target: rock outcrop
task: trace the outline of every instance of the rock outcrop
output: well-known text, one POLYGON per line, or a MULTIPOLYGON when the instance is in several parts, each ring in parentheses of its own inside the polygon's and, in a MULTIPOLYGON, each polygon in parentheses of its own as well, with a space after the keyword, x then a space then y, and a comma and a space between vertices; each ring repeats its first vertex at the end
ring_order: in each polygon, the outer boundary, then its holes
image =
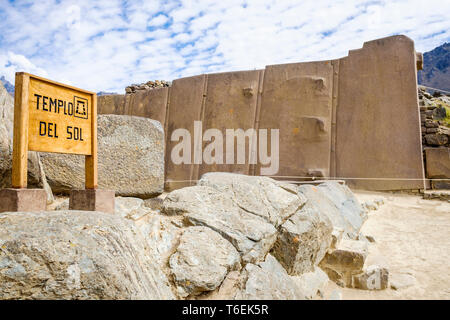
MULTIPOLYGON (((38 213, 4 213, 0 215, 0 286, 1 298, 62 299, 324 299, 324 288, 330 279, 342 286, 372 290, 385 288, 388 284, 388 269, 382 264, 368 258, 370 244, 359 230, 367 214, 347 187, 333 181, 317 186, 298 187, 263 177, 255 177, 226 173, 210 173, 203 176, 198 185, 177 190, 149 201, 131 197, 115 197, 115 215, 94 212, 60 211, 38 213)), ((62 201, 57 208, 67 208, 67 201, 62 201)))
MULTIPOLYGON (((152 197, 162 193, 164 185, 164 130, 159 122, 146 118, 131 116, 105 115, 98 115, 98 173, 99 188, 115 190, 117 195, 124 196, 144 198, 152 197)), ((71 189, 84 189, 84 156, 61 154, 42 153, 41 158, 47 179, 54 192, 67 194, 71 189)))
POLYGON ((173 299, 174 297, 165 274, 153 260, 145 241, 132 222, 116 216, 95 212, 69 211, 56 211, 36 213, 0 213, 0 299, 173 299))
POLYGON ((223 237, 232 243, 241 255, 244 261, 248 262, 261 261, 269 251, 276 239, 277 231, 275 227, 263 218, 257 215, 248 212, 239 207, 234 201, 232 193, 222 192, 207 186, 194 186, 173 191, 168 195, 164 201, 162 211, 167 214, 182 214, 187 224, 199 226, 206 226, 217 232, 223 237))
POLYGON ((240 256, 232 244, 210 228, 198 226, 199 227, 190 227, 184 230, 177 248, 174 254, 170 257, 169 264, 174 280, 177 285, 179 296, 184 297, 191 295, 196 295, 206 291, 210 291, 216 289, 222 282, 229 271, 240 269, 240 256))

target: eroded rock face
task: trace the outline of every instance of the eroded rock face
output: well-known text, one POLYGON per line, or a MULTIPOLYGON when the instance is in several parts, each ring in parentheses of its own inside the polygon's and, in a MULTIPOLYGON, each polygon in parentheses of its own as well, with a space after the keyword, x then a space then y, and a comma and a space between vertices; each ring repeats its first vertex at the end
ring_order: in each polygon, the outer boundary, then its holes
POLYGON ((312 271, 305 273, 300 276, 292 277, 292 278, 305 295, 307 299, 312 299, 317 296, 323 296, 323 292, 326 285, 329 279, 326 273, 318 267, 315 267, 312 271))
POLYGON ((51 211, 38 213, 0 213, 0 299, 174 299, 167 279, 150 254, 145 241, 132 222, 117 216, 97 212, 77 211, 51 211))
POLYGON ((254 300, 260 300, 264 299, 273 300, 283 300, 287 299, 292 300, 304 300, 306 297, 304 293, 298 285, 293 280, 274 257, 268 254, 264 262, 261 262, 256 265, 250 263, 246 265, 243 271, 243 275, 246 279, 242 288, 237 294, 235 298, 237 299, 254 300))
POLYGON ((361 274, 369 251, 367 242, 363 241, 343 239, 335 250, 328 252, 320 263, 320 267, 326 272, 331 280, 344 287, 353 287, 353 275, 361 274))
POLYGON ((251 176, 229 173, 214 172, 204 174, 198 183, 201 186, 208 186, 222 192, 232 193, 233 200, 239 207, 245 211, 255 215, 260 216, 276 227, 280 225, 305 204, 306 200, 302 195, 298 195, 295 186, 281 183, 267 177, 251 176))
POLYGON ((232 194, 227 192, 221 192, 211 187, 205 186, 194 186, 173 191, 166 198, 163 203, 163 212, 169 214, 177 213, 183 215, 186 222, 192 225, 199 226, 206 226, 217 232, 224 238, 232 243, 242 256, 244 262, 253 262, 263 259, 272 246, 276 239, 277 229, 260 216, 249 213, 241 208, 233 201, 232 194))
MULTIPOLYGON (((146 118, 131 116, 107 115, 98 115, 98 168, 99 188, 115 190, 117 195, 122 196, 136 197, 145 199, 162 193, 164 184, 164 130, 159 122, 146 118)), ((67 193, 72 189, 84 189, 84 156, 42 153, 42 161, 48 181, 54 192, 67 193)))
POLYGON ((333 228, 328 217, 315 208, 309 207, 298 211, 293 215, 281 226, 277 239, 271 252, 283 266, 290 275, 299 275, 308 272, 312 272, 325 255, 327 250, 331 246, 333 228))
POLYGON ((199 294, 205 291, 210 291, 216 289, 222 282, 229 271, 233 270, 240 269, 240 255, 231 244, 216 232, 206 227, 190 227, 184 230, 181 236, 179 244, 174 254, 170 257, 169 264, 171 272, 177 285, 179 295, 182 297, 199 294))

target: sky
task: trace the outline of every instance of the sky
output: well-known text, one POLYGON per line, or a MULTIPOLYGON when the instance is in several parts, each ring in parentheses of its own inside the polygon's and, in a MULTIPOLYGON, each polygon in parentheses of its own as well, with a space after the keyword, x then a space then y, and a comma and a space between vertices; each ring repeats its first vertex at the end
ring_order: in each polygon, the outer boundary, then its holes
POLYGON ((102 91, 124 93, 125 86, 157 79, 170 80, 205 73, 260 69, 272 64, 334 59, 346 56, 349 50, 359 48, 367 41, 396 34, 404 34, 414 40, 417 52, 426 52, 443 43, 450 41, 450 0, 375 1, 343 0, 326 1, 322 0, 197 0, 157 0, 137 1, 101 0, 97 1, 87 0, 66 1, 62 0, 16 1, 0 0, 0 76, 4 75, 13 84, 15 71, 24 71, 95 92, 102 91))

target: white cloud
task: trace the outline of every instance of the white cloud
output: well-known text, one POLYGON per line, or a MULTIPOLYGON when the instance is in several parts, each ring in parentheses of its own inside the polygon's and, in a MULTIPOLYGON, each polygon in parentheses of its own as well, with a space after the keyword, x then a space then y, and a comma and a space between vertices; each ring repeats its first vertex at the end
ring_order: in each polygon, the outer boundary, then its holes
POLYGON ((337 0, 333 1, 315 0, 285 0, 281 1, 265 0, 240 0, 214 1, 210 0, 146 1, 104 0, 95 1, 83 0, 42 0, 38 2, 22 1, 9 2, 0 0, 0 75, 5 75, 9 81, 13 80, 15 71, 24 70, 94 91, 113 91, 122 92, 126 85, 152 79, 172 79, 207 72, 215 72, 261 68, 269 64, 285 63, 338 58, 347 55, 348 50, 360 48, 365 41, 396 34, 405 34, 415 41, 417 51, 425 52, 450 39, 450 1, 428 0, 425 9, 422 0, 367 1, 359 0, 337 0))

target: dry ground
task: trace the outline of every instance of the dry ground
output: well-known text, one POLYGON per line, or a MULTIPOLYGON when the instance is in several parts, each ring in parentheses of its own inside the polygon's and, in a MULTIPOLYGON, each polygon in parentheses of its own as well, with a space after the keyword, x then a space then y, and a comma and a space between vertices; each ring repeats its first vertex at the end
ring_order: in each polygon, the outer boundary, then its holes
POLYGON ((449 201, 425 200, 419 196, 382 193, 356 192, 357 197, 362 201, 383 197, 386 203, 376 211, 370 211, 368 219, 361 230, 363 234, 373 236, 376 241, 375 245, 380 253, 384 256, 389 267, 390 275, 402 273, 413 275, 416 279, 416 284, 410 287, 397 290, 389 289, 378 291, 369 291, 345 288, 341 288, 330 281, 325 293, 326 298, 332 290, 336 289, 340 291, 343 299, 450 299, 450 205, 449 201))

